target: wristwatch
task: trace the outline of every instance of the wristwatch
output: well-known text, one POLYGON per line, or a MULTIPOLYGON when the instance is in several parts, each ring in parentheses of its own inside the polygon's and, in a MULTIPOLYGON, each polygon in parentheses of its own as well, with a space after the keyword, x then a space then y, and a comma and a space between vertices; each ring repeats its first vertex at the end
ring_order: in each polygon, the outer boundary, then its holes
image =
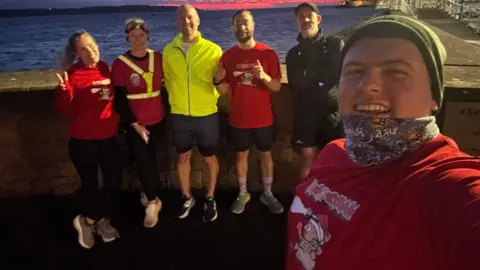
POLYGON ((220 80, 217 84, 217 81, 216 83, 214 78, 213 81, 213 85, 216 86, 220 85, 221 84, 223 80, 220 80))

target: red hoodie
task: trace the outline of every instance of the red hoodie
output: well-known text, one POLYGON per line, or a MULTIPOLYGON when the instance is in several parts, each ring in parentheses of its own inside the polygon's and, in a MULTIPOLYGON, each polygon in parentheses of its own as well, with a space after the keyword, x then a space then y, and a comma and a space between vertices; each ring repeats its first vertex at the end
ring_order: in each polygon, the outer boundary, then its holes
POLYGON ((416 152, 402 160, 369 167, 359 167, 347 155, 344 148, 345 139, 332 142, 321 151, 307 179, 298 185, 288 218, 288 247, 286 265, 287 270, 453 270, 480 270, 479 252, 480 248, 480 159, 460 152, 456 144, 448 137, 439 135, 416 152))
POLYGON ((82 62, 75 63, 71 66, 68 71, 69 80, 65 83, 67 90, 57 89, 56 104, 56 108, 68 119, 68 126, 69 136, 79 139, 99 140, 114 136, 117 132, 117 124, 120 118, 113 109, 113 90, 111 85, 105 86, 93 86, 93 81, 100 81, 106 79, 110 79, 110 72, 108 64, 101 61, 94 67, 85 66, 82 62))

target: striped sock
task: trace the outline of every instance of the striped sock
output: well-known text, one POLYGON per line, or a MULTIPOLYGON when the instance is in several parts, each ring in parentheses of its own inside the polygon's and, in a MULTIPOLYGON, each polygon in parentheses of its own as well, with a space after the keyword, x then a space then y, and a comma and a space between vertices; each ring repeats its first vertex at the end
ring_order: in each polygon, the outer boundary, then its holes
POLYGON ((271 190, 272 185, 273 181, 273 177, 264 177, 263 179, 264 189, 264 193, 269 195, 270 194, 272 193, 271 190))
POLYGON ((247 182, 246 177, 239 177, 238 180, 239 188, 241 193, 247 193, 247 182))

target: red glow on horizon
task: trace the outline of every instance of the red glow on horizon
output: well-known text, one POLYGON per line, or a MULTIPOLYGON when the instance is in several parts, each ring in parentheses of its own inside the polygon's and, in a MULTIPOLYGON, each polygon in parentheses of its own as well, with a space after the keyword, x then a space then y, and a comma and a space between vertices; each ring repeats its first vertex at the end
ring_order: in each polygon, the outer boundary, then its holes
MULTIPOLYGON (((240 0, 233 3, 228 3, 216 1, 202 0, 193 0, 196 2, 190 2, 195 8, 204 9, 237 9, 242 8, 257 9, 268 8, 293 6, 301 3, 305 1, 299 0, 271 0, 252 2, 255 0, 240 0)), ((313 2, 320 6, 325 5, 339 5, 344 1, 340 0, 318 0, 313 2)), ((184 3, 169 3, 162 6, 179 6, 184 3)))
POLYGON ((201 9, 229 9, 248 8, 252 9, 259 8, 266 8, 273 7, 275 6, 271 3, 262 3, 242 4, 225 4, 221 3, 217 4, 210 4, 207 3, 203 4, 194 4, 195 7, 201 9))

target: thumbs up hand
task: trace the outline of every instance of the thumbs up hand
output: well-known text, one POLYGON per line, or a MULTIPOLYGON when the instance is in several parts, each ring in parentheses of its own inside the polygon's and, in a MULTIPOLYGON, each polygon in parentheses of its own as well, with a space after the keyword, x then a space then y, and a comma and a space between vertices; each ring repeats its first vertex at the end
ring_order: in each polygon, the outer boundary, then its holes
POLYGON ((215 76, 215 83, 220 83, 226 76, 226 71, 223 66, 222 62, 220 62, 218 67, 217 72, 215 76))
POLYGON ((264 80, 266 74, 265 73, 261 64, 259 60, 257 59, 255 64, 252 69, 252 75, 256 78, 264 80))
POLYGON ((68 73, 66 72, 64 72, 62 77, 60 74, 56 73, 56 75, 59 81, 59 86, 62 90, 66 90, 66 83, 67 83, 69 79, 68 77, 68 73))

